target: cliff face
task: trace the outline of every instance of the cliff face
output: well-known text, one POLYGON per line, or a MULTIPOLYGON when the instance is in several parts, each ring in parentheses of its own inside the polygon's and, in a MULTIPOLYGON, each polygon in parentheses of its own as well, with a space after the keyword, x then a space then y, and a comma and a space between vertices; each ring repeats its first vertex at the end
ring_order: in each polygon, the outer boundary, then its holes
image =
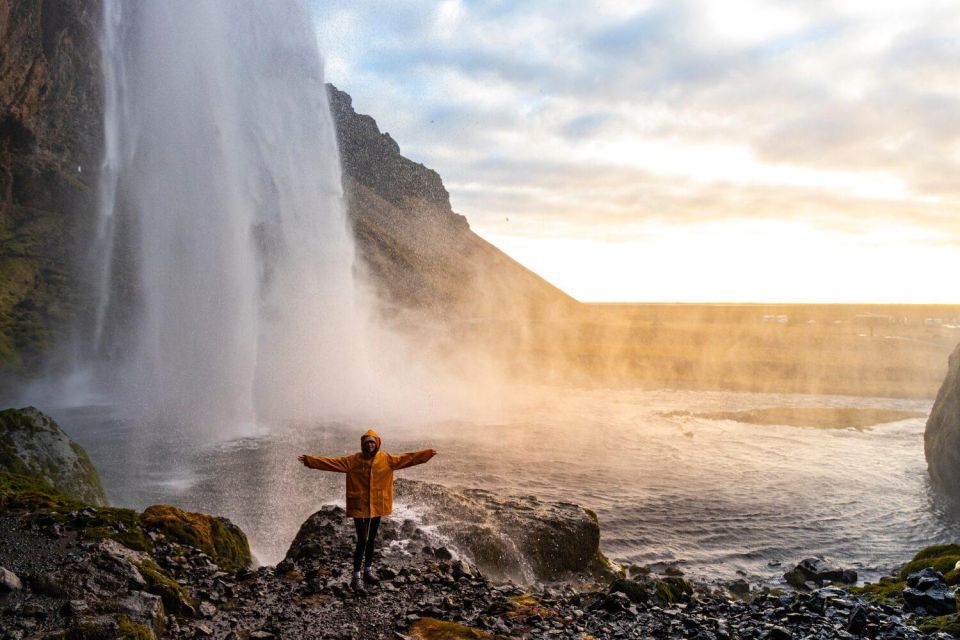
MULTIPOLYGON (((14 377, 37 370, 44 356, 75 318, 89 312, 89 290, 79 276, 95 224, 96 188, 103 136, 103 92, 98 43, 99 3, 81 0, 0 0, 0 372, 14 377)), ((378 293, 387 315, 448 323, 491 317, 507 309, 527 320, 546 306, 574 304, 572 300, 474 234, 463 217, 452 212, 448 194, 437 173, 402 156, 389 134, 381 133, 372 117, 355 113, 347 93, 328 87, 339 139, 345 196, 358 248, 358 270, 378 293)))
POLYGON ((960 501, 960 344, 950 356, 947 375, 939 391, 926 426, 924 442, 928 468, 933 484, 953 499, 960 501))
POLYGON ((336 124, 342 164, 345 195, 362 267, 384 301, 395 309, 413 310, 454 322, 484 320, 508 316, 528 321, 577 304, 574 300, 522 266, 471 231, 465 217, 452 211, 448 194, 437 172, 401 156, 398 144, 386 133, 381 133, 373 117, 355 113, 350 96, 328 84, 331 108, 336 124))
POLYGON ((97 44, 98 4, 79 0, 0 0, 0 368, 7 370, 35 369, 40 355, 49 348, 78 303, 73 257, 79 255, 78 243, 91 224, 102 134, 100 56, 97 44))

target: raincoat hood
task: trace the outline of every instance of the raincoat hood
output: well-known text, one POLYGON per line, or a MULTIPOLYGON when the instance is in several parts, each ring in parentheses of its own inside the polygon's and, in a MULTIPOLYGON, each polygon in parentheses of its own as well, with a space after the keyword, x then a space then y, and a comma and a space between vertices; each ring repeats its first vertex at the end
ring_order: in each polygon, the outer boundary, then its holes
POLYGON ((368 437, 372 437, 376 443, 376 451, 379 451, 381 444, 381 439, 377 433, 372 429, 368 429, 361 437, 360 442, 362 451, 363 440, 368 437))

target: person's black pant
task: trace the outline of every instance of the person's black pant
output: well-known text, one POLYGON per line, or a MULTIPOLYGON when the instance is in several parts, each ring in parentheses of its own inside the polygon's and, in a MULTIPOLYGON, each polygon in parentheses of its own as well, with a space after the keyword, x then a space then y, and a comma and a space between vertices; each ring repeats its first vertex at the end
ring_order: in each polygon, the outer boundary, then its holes
POLYGON ((357 539, 354 554, 354 572, 359 572, 361 569, 361 562, 363 567, 368 569, 372 564, 374 550, 376 537, 381 518, 379 516, 371 518, 354 518, 357 539))

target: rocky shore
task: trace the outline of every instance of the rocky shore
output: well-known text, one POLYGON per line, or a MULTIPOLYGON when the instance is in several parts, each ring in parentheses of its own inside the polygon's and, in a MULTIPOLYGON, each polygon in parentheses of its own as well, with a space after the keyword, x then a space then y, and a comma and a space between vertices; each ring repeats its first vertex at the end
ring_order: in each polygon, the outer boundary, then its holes
MULTIPOLYGON (((414 493, 426 506, 423 521, 388 518, 382 526, 382 547, 374 565, 380 581, 358 596, 348 589, 353 526, 340 507, 325 506, 304 522, 280 564, 254 568, 244 533, 225 519, 158 504, 141 512, 92 504, 64 494, 51 479, 9 462, 22 453, 8 446, 6 463, 0 465, 0 639, 219 638, 240 640, 278 638, 506 639, 695 638, 704 640, 951 637, 960 632, 954 588, 960 580, 960 544, 925 548, 895 575, 861 588, 842 584, 857 580, 855 574, 813 558, 802 561, 785 576, 795 588, 754 588, 743 580, 724 585, 691 583, 675 568, 618 567, 600 555, 596 518, 577 505, 541 503, 530 497, 503 498, 481 491, 457 492, 423 483, 402 483, 397 493, 414 493), (533 580, 510 580, 518 556, 503 553, 495 534, 502 529, 526 560, 533 580)), ((49 427, 34 432, 40 440, 59 439, 62 432, 40 412, 25 415, 49 427)))

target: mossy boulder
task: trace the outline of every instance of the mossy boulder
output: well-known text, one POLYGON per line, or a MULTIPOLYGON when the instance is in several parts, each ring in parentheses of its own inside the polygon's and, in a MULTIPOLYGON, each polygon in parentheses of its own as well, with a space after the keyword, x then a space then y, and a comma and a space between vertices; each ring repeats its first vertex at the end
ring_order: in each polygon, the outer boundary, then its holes
POLYGON ((227 571, 234 572, 251 564, 251 555, 247 538, 241 529, 225 518, 199 513, 187 512, 170 505, 154 505, 146 509, 141 516, 141 521, 147 528, 155 530, 178 542, 194 547, 208 554, 218 566, 227 571))
POLYGON ((661 579, 657 579, 654 585, 654 589, 657 597, 666 604, 670 604, 687 601, 693 593, 692 585, 688 581, 683 578, 674 576, 669 576, 661 579))
POLYGON ((960 570, 956 569, 960 561, 960 543, 931 545, 922 549, 899 571, 899 577, 905 580, 909 574, 919 571, 925 568, 930 567, 942 573, 947 585, 957 585, 960 581, 960 570))
MULTIPOLYGON (((911 574, 930 567, 943 574, 945 582, 949 585, 960 585, 960 569, 956 568, 960 560, 960 543, 931 545, 922 549, 893 576, 881 577, 878 582, 848 588, 851 592, 862 595, 872 601, 897 606, 904 606, 903 590, 907 587, 907 577, 911 574)), ((940 616, 944 618, 951 616, 940 616)))
POLYGON ((960 637, 960 614, 954 614, 923 618, 918 626, 919 630, 925 633, 931 634, 941 632, 949 633, 955 637, 960 637))
POLYGON ((0 410, 0 472, 37 479, 64 497, 91 505, 102 506, 107 504, 107 498, 96 470, 84 449, 67 435, 54 420, 33 407, 0 410))
POLYGON ((182 615, 194 616, 198 603, 183 586, 151 560, 145 560, 137 564, 137 568, 147 583, 147 591, 161 597, 166 611, 182 615))
POLYGON ((425 617, 413 623, 407 633, 410 637, 416 640, 490 640, 496 637, 484 631, 457 623, 439 620, 435 618, 425 617))

